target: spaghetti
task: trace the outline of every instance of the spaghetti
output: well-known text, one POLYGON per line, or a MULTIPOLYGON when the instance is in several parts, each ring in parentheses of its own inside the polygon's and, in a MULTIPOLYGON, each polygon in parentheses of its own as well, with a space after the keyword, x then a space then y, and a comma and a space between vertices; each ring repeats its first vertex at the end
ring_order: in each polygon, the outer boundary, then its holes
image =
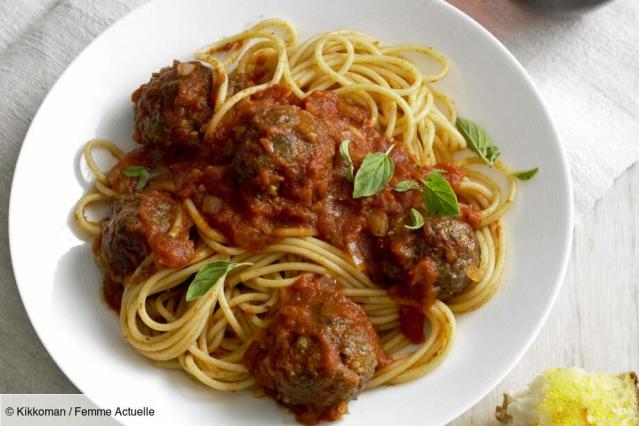
MULTIPOLYGON (((515 199, 516 184, 507 166, 498 160, 492 170, 507 176, 507 192, 503 193, 477 157, 466 154, 466 142, 455 126, 457 115, 452 100, 432 85, 447 74, 449 68, 446 57, 432 48, 416 45, 386 46, 370 36, 355 31, 343 30, 317 35, 300 42, 294 27, 280 19, 270 19, 238 34, 209 45, 196 53, 196 58, 211 66, 216 84, 212 88, 213 112, 206 126, 206 137, 214 135, 226 118, 242 101, 274 87, 284 86, 299 100, 319 91, 331 91, 366 110, 370 124, 385 136, 401 142, 419 166, 428 167, 443 162, 455 162, 465 175, 456 189, 458 200, 476 211, 477 221, 474 233, 479 247, 479 264, 468 272, 471 283, 464 291, 445 301, 436 300, 425 313, 427 334, 424 342, 414 346, 401 332, 399 314, 400 302, 372 280, 344 250, 318 238, 311 229, 295 227, 276 230, 278 239, 258 252, 234 246, 224 234, 209 224, 198 203, 187 196, 180 203, 197 230, 199 243, 192 258, 181 268, 166 268, 149 255, 125 280, 120 311, 120 324, 126 339, 139 353, 163 367, 182 369, 203 384, 220 391, 236 391, 253 387, 256 382, 243 363, 243 355, 258 333, 270 325, 272 311, 278 307, 281 289, 291 286, 302 274, 309 273, 332 276, 341 284, 343 294, 359 305, 375 328, 385 351, 393 361, 376 371, 366 388, 403 383, 421 377, 437 366, 451 349, 455 335, 455 315, 478 309, 496 292, 502 280, 507 249, 501 220, 515 199), (219 260, 245 265, 232 270, 195 301, 186 302, 184 283, 205 266, 219 260), (233 82, 236 76, 254 75, 258 70, 265 74, 254 84, 236 89, 233 82), (417 66, 418 60, 437 65, 437 71, 428 74, 417 66)), ((90 236, 100 238, 101 224, 87 218, 85 210, 94 203, 109 201, 121 195, 122 188, 111 186, 106 173, 97 166, 92 155, 96 149, 106 150, 119 161, 125 154, 112 143, 97 138, 85 146, 84 159, 96 178, 95 189, 82 197, 75 207, 75 218, 80 228, 90 236)))

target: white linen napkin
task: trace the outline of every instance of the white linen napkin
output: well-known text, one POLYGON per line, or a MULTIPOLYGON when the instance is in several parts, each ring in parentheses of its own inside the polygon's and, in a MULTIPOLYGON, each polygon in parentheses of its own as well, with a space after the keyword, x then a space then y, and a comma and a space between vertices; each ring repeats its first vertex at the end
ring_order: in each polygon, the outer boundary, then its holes
POLYGON ((453 4, 474 18, 500 40, 512 52, 528 71, 538 87, 559 131, 570 163, 574 192, 575 210, 578 218, 591 208, 596 201, 601 198, 620 174, 639 159, 639 32, 637 25, 639 18, 639 3, 635 0, 615 0, 597 9, 578 15, 545 15, 523 7, 521 1, 505 0, 448 0, 453 4))

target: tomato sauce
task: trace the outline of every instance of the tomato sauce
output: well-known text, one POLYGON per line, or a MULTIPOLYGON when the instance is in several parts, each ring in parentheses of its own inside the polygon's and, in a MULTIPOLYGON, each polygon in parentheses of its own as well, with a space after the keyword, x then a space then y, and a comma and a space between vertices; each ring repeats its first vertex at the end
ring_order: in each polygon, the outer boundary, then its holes
MULTIPOLYGON (((320 238, 345 250, 360 269, 364 269, 377 284, 391 288, 391 294, 411 307, 402 310, 402 329, 414 342, 423 341, 423 335, 410 324, 436 299, 432 289, 436 274, 427 259, 419 259, 411 247, 419 233, 405 230, 411 208, 424 210, 420 191, 397 192, 392 188, 403 180, 421 182, 433 168, 418 166, 402 144, 381 134, 371 123, 366 111, 331 92, 317 92, 299 102, 285 88, 275 87, 236 105, 226 116, 213 134, 198 145, 179 148, 149 145, 129 153, 108 174, 109 183, 117 189, 134 192, 132 179, 122 176, 122 169, 132 165, 146 166, 154 175, 143 191, 159 191, 179 201, 190 197, 211 226, 221 232, 230 244, 256 251, 275 241, 281 228, 301 228, 311 231, 320 238), (350 142, 350 155, 357 171, 367 153, 389 151, 394 165, 394 173, 389 183, 374 196, 356 199, 352 198, 353 184, 347 180, 348 164, 339 156, 338 147, 347 138, 350 142), (215 197, 216 211, 206 211, 206 197, 215 197)), ((156 233, 150 228, 152 249, 168 265, 179 265, 194 254, 191 247, 181 243, 189 229, 190 221, 177 239, 167 241, 162 232, 156 233)), ((450 163, 436 164, 454 189, 458 189, 464 175, 462 170, 450 163)), ((461 205, 461 219, 475 227, 479 224, 478 214, 472 206, 461 205)), ((143 207, 141 214, 153 216, 152 207, 148 211, 143 207)))

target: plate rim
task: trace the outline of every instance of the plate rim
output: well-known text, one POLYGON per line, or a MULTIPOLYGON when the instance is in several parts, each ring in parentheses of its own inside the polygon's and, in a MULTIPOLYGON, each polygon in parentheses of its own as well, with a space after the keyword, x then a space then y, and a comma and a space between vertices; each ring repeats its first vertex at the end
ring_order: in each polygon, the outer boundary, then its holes
MULTIPOLYGON (((531 94, 539 104, 541 116, 545 119, 559 154, 559 160, 568 200, 566 204, 566 231, 562 238, 561 257, 550 297, 536 323, 523 344, 502 371, 475 393, 475 398, 471 398, 447 416, 444 425, 460 416, 474 406, 489 393, 494 390, 517 365, 528 351, 545 325, 563 287, 570 257, 574 234, 575 219, 573 186, 569 164, 561 137, 537 86, 526 70, 512 53, 491 33, 473 18, 455 6, 443 0, 434 0, 437 4, 480 32, 509 60, 530 90, 531 94)), ((134 8, 112 23, 85 46, 69 63, 48 91, 32 118, 21 145, 14 169, 11 185, 8 212, 8 229, 9 253, 15 282, 21 301, 32 327, 48 354, 69 381, 86 397, 97 406, 95 398, 85 392, 62 365, 57 356, 49 348, 39 326, 35 323, 33 311, 25 301, 18 270, 13 259, 17 250, 15 241, 18 236, 16 221, 15 185, 24 157, 25 147, 30 139, 32 131, 53 95, 59 90, 59 84, 69 72, 92 47, 113 32, 117 31, 121 24, 143 13, 162 0, 151 0, 134 8)), ((112 417, 113 421, 120 422, 112 417)))

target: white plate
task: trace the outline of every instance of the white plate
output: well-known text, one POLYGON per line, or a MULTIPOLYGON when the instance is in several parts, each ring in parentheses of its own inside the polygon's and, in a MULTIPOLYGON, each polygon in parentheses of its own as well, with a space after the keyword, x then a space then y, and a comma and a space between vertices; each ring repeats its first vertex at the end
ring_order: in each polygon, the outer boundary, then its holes
POLYGON ((159 369, 137 354, 123 339, 116 316, 106 309, 99 296, 101 277, 92 257, 91 246, 74 231, 71 212, 74 204, 88 187, 86 166, 79 167, 80 149, 89 138, 104 137, 130 149, 133 121, 130 93, 156 70, 176 59, 189 59, 196 48, 236 32, 265 17, 282 17, 296 24, 303 36, 340 28, 354 28, 377 36, 387 42, 411 42, 435 46, 449 57, 453 67, 443 86, 453 97, 461 113, 482 124, 501 148, 503 158, 515 168, 540 166, 541 171, 532 181, 522 184, 515 207, 508 215, 507 235, 509 247, 506 284, 489 303, 477 311, 459 318, 457 339, 449 357, 434 372, 412 383, 366 392, 350 405, 350 414, 344 417, 343 424, 442 424, 458 416, 494 387, 519 360, 539 332, 558 292, 567 261, 572 231, 571 191, 566 161, 551 120, 528 76, 506 49, 477 23, 444 2, 416 0, 326 0, 307 2, 296 0, 171 1, 156 0, 132 12, 95 40, 67 69, 43 103, 25 139, 15 173, 10 204, 10 243, 15 274, 24 305, 37 333, 58 365, 80 390, 102 407, 148 405, 157 411, 155 418, 129 418, 122 420, 133 425, 154 422, 195 425, 292 423, 292 417, 269 399, 255 399, 250 392, 224 394, 194 383, 184 373, 159 369))

